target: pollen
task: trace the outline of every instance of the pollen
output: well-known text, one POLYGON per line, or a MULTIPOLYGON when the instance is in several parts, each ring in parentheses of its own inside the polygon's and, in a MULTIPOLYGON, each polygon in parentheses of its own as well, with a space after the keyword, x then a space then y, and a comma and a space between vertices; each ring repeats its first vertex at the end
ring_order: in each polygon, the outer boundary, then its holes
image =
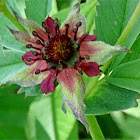
POLYGON ((73 55, 74 50, 73 45, 73 41, 66 35, 65 35, 58 34, 55 36, 49 40, 49 44, 47 45, 46 46, 46 55, 49 57, 50 61, 56 64, 61 63, 59 62, 64 62, 64 63, 69 60, 70 60, 70 59, 73 55))

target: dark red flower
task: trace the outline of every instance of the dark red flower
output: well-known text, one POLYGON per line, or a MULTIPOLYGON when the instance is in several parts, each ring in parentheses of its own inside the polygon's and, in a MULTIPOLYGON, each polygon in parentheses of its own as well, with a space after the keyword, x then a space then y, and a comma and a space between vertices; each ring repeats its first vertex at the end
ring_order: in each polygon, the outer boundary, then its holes
MULTIPOLYGON (((25 53, 22 57, 22 59, 26 65, 32 65, 32 67, 26 76, 31 75, 35 77, 40 75, 40 77, 44 80, 41 82, 40 79, 38 83, 31 80, 33 84, 30 84, 29 86, 41 83, 40 88, 46 94, 55 91, 55 81, 57 80, 60 84, 62 89, 63 95, 64 100, 70 108, 77 119, 81 121, 87 128, 88 126, 84 114, 85 106, 83 102, 84 97, 85 93, 85 85, 81 77, 84 71, 89 77, 100 75, 99 65, 105 62, 118 52, 121 51, 125 51, 125 49, 121 47, 113 47, 100 41, 95 41, 97 37, 96 35, 89 35, 86 31, 86 21, 84 16, 80 15, 80 7, 77 3, 70 12, 67 18, 60 28, 58 24, 58 19, 53 19, 49 16, 42 24, 42 29, 37 24, 32 21, 28 19, 23 19, 20 17, 13 11, 19 22, 26 28, 28 32, 15 31, 9 28, 11 32, 17 40, 26 45, 26 48, 30 49, 30 51, 25 53)), ((17 82, 21 85, 24 83, 17 82)))

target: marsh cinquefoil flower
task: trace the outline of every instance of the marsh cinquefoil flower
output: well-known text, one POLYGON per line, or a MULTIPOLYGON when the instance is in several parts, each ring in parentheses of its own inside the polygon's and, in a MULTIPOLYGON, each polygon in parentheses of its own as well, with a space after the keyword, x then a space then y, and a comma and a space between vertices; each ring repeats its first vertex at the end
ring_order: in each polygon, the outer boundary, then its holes
POLYGON ((65 112, 65 102, 69 106, 76 118, 82 122, 88 130, 88 125, 84 115, 85 107, 83 100, 85 93, 85 85, 82 79, 82 72, 85 72, 89 77, 100 75, 99 66, 108 60, 114 55, 119 52, 123 51, 127 51, 126 49, 118 46, 113 47, 100 41, 96 41, 96 35, 89 35, 86 31, 86 22, 84 16, 80 15, 80 7, 77 3, 70 12, 67 18, 59 29, 58 23, 58 19, 53 20, 51 17, 47 17, 47 18, 42 24, 43 29, 39 27, 36 23, 31 20, 27 19, 23 19, 20 17, 13 11, 14 14, 20 23, 26 28, 28 32, 19 31, 15 31, 9 28, 11 32, 19 42, 24 43, 30 51, 25 53, 22 57, 22 59, 26 65, 29 65, 30 69, 24 76, 24 79, 26 79, 26 75, 29 78, 28 82, 25 80, 22 80, 18 78, 14 82, 19 84, 22 86, 30 86, 42 83, 41 84, 40 87, 43 92, 47 94, 55 90, 55 81, 57 80, 61 86, 63 95, 63 109, 65 112))

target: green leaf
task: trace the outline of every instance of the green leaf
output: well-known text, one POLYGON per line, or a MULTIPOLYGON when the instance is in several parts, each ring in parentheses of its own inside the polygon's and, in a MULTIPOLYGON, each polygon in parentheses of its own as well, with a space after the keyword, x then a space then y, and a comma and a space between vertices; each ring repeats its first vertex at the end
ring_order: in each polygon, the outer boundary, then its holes
POLYGON ((25 93, 25 97, 30 96, 38 96, 42 94, 45 94, 41 91, 40 86, 41 85, 34 85, 36 86, 26 87, 21 87, 17 92, 17 94, 25 93))
POLYGON ((2 55, 0 55, 0 61, 1 59, 0 68, 0 74, 1 72, 0 80, 0 84, 2 84, 9 80, 15 73, 19 72, 27 67, 23 62, 21 59, 21 55, 22 57, 23 53, 19 52, 18 53, 14 51, 8 50, 9 51, 4 51, 5 55, 7 59, 4 59, 2 55))
POLYGON ((140 52, 140 37, 138 37, 134 43, 131 48, 131 51, 133 51, 133 53, 127 53, 127 54, 122 61, 121 64, 129 62, 135 60, 140 59, 140 54, 139 56, 140 52))
POLYGON ((68 112, 67 117, 61 109, 62 103, 62 96, 60 88, 58 85, 55 91, 55 92, 48 95, 42 97, 38 100, 34 102, 31 104, 28 116, 28 120, 26 130, 27 137, 29 140, 32 139, 41 139, 56 140, 60 139, 67 140, 71 132, 72 131, 76 121, 70 110, 68 108, 68 112), (40 134, 40 128, 43 134, 40 134))
POLYGON ((42 1, 38 0, 34 1, 35 0, 27 0, 29 1, 25 1, 26 8, 25 11, 27 18, 31 19, 37 23, 38 25, 42 26, 42 23, 48 15, 51 9, 52 4, 52 0, 40 0, 42 1))
POLYGON ((140 100, 138 100, 138 107, 136 107, 122 111, 125 113, 127 113, 127 114, 139 119, 140 119, 140 100))
POLYGON ((10 6, 14 8, 17 12, 19 12, 17 8, 16 7, 15 0, 10 1, 10 0, 6 3, 6 0, 2 0, 0 3, 0 14, 3 14, 7 19, 8 17, 8 21, 9 19, 18 29, 23 30, 25 29, 20 25, 16 19, 17 18, 13 18, 15 17, 7 10, 9 9, 10 11, 9 6, 10 6))
POLYGON ((85 114, 90 115, 90 114, 99 115, 109 113, 113 111, 123 110, 134 106, 137 106, 136 100, 139 96, 140 95, 136 92, 122 88, 109 84, 104 80, 103 80, 99 82, 94 89, 91 90, 91 93, 89 97, 85 99, 86 109, 85 114))
POLYGON ((7 4, 8 10, 12 13, 10 6, 11 6, 18 15, 21 16, 19 9, 17 7, 16 0, 12 0, 11 2, 11 0, 7 0, 7 4))
POLYGON ((25 4, 25 0, 16 0, 16 4, 20 12, 22 17, 25 18, 26 18, 25 11, 25 7, 26 9, 25 4))
POLYGON ((12 34, 11 34, 9 30, 6 26, 7 26, 15 30, 17 30, 17 29, 4 15, 0 13, 1 24, 0 25, 0 33, 2 44, 4 47, 17 51, 25 52, 27 50, 25 46, 22 44, 16 41, 16 40, 12 34))
POLYGON ((75 3, 77 1, 73 0, 67 0, 62 2, 61 0, 56 0, 58 9, 59 11, 66 8, 72 7, 75 3))
POLYGON ((19 87, 20 86, 14 85, 4 85, 0 87, 0 139, 26 139, 25 130, 24 130, 27 117, 27 113, 29 106, 31 102, 34 98, 32 97, 31 99, 31 97, 25 100, 24 99, 24 95, 17 95, 16 92, 19 87))
POLYGON ((120 65, 116 68, 113 71, 109 77, 105 79, 108 81, 108 82, 114 85, 124 88, 135 91, 140 92, 140 59, 139 59, 137 60, 136 60, 126 63, 120 65))
MULTIPOLYGON (((128 27, 129 31, 125 36, 121 37, 121 41, 119 40, 118 44, 127 47, 125 48, 130 48, 140 32, 140 28, 139 24, 140 20, 139 11, 140 7, 134 14, 134 11, 139 1, 137 0, 131 1, 133 0, 127 0, 121 1, 115 0, 111 1, 105 0, 100 0, 100 5, 101 6, 97 7, 97 13, 98 15, 95 20, 96 20, 96 29, 95 33, 98 34, 98 40, 101 40, 113 45, 115 44, 122 33, 125 27, 128 27), (133 14, 134 20, 131 20, 131 17, 133 14), (129 26, 126 25, 128 24, 132 26, 129 26)), ((126 53, 122 54, 119 54, 115 59, 113 62, 113 66, 112 68, 116 67, 119 64, 126 54, 126 53)))
POLYGON ((127 110, 122 112, 117 112, 111 113, 111 115, 113 119, 116 123, 120 129, 123 134, 123 135, 127 136, 128 139, 139 139, 140 135, 139 131, 140 127, 140 118, 139 118, 134 115, 133 114, 137 112, 138 115, 139 111, 139 107, 135 107, 137 108, 128 109, 129 113, 127 113, 127 110), (130 110, 132 111, 129 111, 130 110))

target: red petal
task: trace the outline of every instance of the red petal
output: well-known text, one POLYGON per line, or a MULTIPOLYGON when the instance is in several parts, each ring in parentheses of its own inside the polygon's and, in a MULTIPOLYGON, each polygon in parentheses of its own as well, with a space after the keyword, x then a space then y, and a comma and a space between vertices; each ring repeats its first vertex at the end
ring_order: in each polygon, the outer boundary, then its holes
MULTIPOLYGON (((97 35, 89 35, 83 40, 86 41, 96 41, 97 37, 97 35)), ((82 35, 81 38, 82 40, 84 37, 84 35, 82 35)))
POLYGON ((98 64, 95 62, 89 62, 87 63, 82 63, 80 64, 80 68, 89 76, 91 77, 94 76, 100 75, 100 72, 98 64))
POLYGON ((58 74, 57 78, 58 82, 62 85, 60 86, 67 88, 67 91, 68 89, 70 93, 74 94, 76 89, 75 89, 77 84, 76 83, 79 76, 76 70, 75 69, 67 68, 63 70, 58 74))
POLYGON ((81 57, 85 57, 85 55, 90 55, 88 56, 92 55, 90 56, 95 55, 93 54, 97 52, 100 51, 100 47, 99 50, 97 47, 93 47, 95 46, 91 44, 91 41, 87 42, 85 42, 85 41, 81 43, 80 48, 80 53, 81 57))
POLYGON ((22 59, 26 65, 31 65, 35 63, 38 58, 39 60, 40 56, 34 56, 32 53, 32 51, 28 51, 30 52, 26 52, 22 57, 22 59), (29 60, 30 60, 30 61, 29 62, 29 60))
POLYGON ((48 16, 46 20, 45 19, 46 26, 47 24, 47 29, 49 29, 52 34, 56 34, 56 31, 54 27, 53 28, 54 20, 50 17, 48 16))
POLYGON ((54 91, 55 89, 55 82, 53 82, 53 79, 55 75, 56 74, 51 72, 47 77, 48 78, 44 79, 40 86, 41 90, 46 94, 47 94, 54 91))

